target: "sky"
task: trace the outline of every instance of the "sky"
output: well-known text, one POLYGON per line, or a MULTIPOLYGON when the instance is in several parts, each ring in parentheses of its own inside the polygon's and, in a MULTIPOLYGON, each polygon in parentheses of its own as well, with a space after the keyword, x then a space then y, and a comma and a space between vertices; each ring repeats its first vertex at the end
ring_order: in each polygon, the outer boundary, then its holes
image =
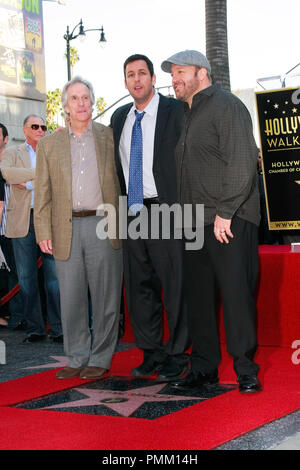
MULTIPOLYGON (((103 96, 108 107, 128 93, 124 86, 123 69, 123 61, 132 54, 137 53, 148 55, 153 62, 157 78, 156 87, 171 86, 171 76, 160 69, 161 62, 176 52, 187 49, 195 49, 205 53, 205 0, 65 0, 65 6, 52 2, 43 1, 43 8, 46 76, 46 89, 51 90, 63 87, 67 80, 67 64, 64 56, 66 49, 66 42, 63 37, 68 25, 71 31, 82 19, 85 29, 99 28, 103 26, 107 42, 104 47, 99 45, 99 32, 88 32, 83 43, 77 38, 69 43, 79 51, 80 60, 74 67, 74 75, 80 75, 92 82, 97 97, 103 96)), ((299 41, 299 24, 300 0, 227 0, 228 42, 231 86, 232 90, 251 88, 262 90, 257 84, 257 78, 283 75, 300 62, 299 41)), ((295 85, 290 81, 289 87, 295 85)), ((108 119, 110 112, 103 121, 108 119)), ((128 98, 119 104, 127 102, 128 98)))

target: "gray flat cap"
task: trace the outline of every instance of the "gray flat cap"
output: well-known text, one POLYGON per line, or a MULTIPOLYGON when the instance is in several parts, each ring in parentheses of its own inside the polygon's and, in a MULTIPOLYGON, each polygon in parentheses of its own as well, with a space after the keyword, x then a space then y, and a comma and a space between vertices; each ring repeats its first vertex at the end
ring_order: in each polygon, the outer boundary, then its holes
POLYGON ((173 55, 166 60, 162 62, 161 67, 164 72, 171 73, 171 64, 186 66, 197 66, 201 68, 203 67, 206 68, 209 73, 211 73, 211 69, 210 64, 206 57, 198 51, 194 50, 186 50, 177 53, 173 55))

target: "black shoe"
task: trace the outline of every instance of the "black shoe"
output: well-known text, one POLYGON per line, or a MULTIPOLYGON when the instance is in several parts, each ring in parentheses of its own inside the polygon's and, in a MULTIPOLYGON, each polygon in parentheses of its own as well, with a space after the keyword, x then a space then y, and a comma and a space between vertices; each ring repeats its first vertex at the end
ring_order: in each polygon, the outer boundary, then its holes
POLYGON ((58 335, 60 336, 49 336, 49 338, 52 342, 57 343, 63 343, 63 335, 58 335))
POLYGON ((151 360, 151 358, 143 361, 143 363, 139 366, 133 369, 132 369, 130 374, 131 376, 140 377, 150 377, 154 374, 162 369, 163 365, 163 363, 151 360))
POLYGON ((189 365, 188 363, 180 364, 174 361, 174 360, 167 361, 162 367, 156 380, 170 382, 181 378, 182 377, 187 373, 189 369, 189 365))
POLYGON ((262 391, 262 387, 256 375, 240 375, 237 380, 239 384, 239 392, 244 393, 254 393, 262 391))
POLYGON ((32 335, 27 336, 23 341, 23 343, 29 343, 40 342, 46 339, 46 335, 30 334, 32 335))
POLYGON ((22 331, 26 330, 27 326, 25 321, 22 321, 20 322, 14 327, 13 328, 14 331, 22 331))
POLYGON ((198 373, 191 371, 185 378, 172 382, 171 381, 171 386, 180 390, 193 390, 201 388, 204 386, 210 387, 219 384, 218 374, 217 370, 210 373, 204 374, 198 372, 198 373))

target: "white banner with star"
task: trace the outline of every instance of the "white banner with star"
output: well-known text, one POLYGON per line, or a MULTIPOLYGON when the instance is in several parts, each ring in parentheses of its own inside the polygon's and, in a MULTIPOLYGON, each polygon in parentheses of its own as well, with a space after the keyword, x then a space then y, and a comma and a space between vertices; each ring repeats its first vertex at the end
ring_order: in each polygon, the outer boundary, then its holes
POLYGON ((269 229, 274 230, 291 230, 300 229, 300 88, 287 88, 276 90, 271 90, 255 93, 260 136, 262 163, 269 229))

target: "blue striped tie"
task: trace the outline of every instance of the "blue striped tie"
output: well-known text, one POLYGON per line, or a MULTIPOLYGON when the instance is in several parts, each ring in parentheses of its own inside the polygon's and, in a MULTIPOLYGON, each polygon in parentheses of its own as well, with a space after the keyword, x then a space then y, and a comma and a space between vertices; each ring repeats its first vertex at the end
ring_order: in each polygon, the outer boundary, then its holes
POLYGON ((130 210, 133 214, 137 214, 141 209, 143 205, 143 138, 142 134, 141 121, 145 113, 146 112, 138 113, 135 109, 136 119, 132 129, 129 172, 128 197, 128 206, 130 210))

